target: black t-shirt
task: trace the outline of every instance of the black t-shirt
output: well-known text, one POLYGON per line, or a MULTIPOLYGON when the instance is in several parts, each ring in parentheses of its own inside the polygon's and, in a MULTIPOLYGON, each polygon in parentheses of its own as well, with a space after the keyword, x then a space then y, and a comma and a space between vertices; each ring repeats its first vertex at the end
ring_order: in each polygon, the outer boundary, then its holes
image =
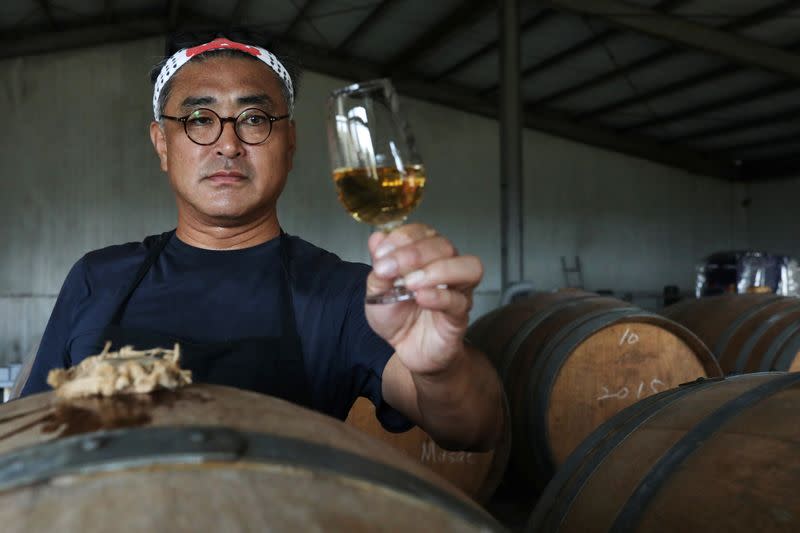
MULTIPOLYGON (((133 294, 120 321, 122 327, 144 329, 197 341, 225 342, 249 337, 278 336, 281 331, 280 307, 282 275, 279 237, 252 248, 226 251, 208 250, 186 245, 174 235, 133 294)), ((307 378, 312 394, 312 408, 343 420, 357 396, 366 396, 376 405, 379 419, 386 428, 395 431, 408 429, 412 423, 382 400, 382 372, 394 350, 369 327, 364 312, 365 282, 370 269, 367 265, 348 262, 297 237, 286 236, 290 283, 298 333, 302 345, 307 378)), ((50 369, 74 366, 88 356, 98 353, 102 347, 101 330, 107 326, 149 250, 144 243, 129 243, 89 252, 75 264, 66 278, 47 326, 23 395, 50 390, 45 378, 50 369)))

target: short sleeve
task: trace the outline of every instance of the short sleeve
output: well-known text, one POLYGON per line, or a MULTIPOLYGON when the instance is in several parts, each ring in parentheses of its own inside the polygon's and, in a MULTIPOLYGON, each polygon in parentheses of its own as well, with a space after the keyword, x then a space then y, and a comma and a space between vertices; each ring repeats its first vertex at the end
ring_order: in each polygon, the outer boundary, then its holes
POLYGON ((50 370, 56 368, 65 368, 71 365, 68 349, 68 344, 75 316, 79 307, 88 298, 90 291, 86 275, 85 258, 75 263, 66 277, 46 327, 27 381, 21 392, 20 396, 49 391, 50 387, 47 383, 47 376, 50 370))
POLYGON ((345 331, 346 348, 352 370, 355 374, 358 395, 370 399, 376 410, 376 416, 385 429, 392 432, 402 432, 411 429, 414 425, 407 417, 384 401, 382 391, 382 377, 384 368, 395 351, 387 342, 376 334, 368 324, 364 311, 365 286, 363 282, 354 292, 349 303, 345 331))

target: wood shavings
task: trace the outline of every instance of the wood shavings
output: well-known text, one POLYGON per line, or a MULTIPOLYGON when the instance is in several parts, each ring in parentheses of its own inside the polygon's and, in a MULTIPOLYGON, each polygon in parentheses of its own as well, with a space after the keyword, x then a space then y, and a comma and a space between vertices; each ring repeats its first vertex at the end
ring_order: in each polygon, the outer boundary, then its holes
POLYGON ((64 399, 94 396, 111 396, 123 394, 141 394, 160 389, 173 390, 191 383, 191 371, 181 369, 179 365, 180 355, 180 347, 176 343, 173 350, 158 348, 142 351, 134 350, 132 346, 124 346, 117 352, 110 352, 111 342, 107 342, 101 353, 87 358, 78 365, 68 369, 54 369, 49 372, 47 381, 55 390, 57 397, 64 399))

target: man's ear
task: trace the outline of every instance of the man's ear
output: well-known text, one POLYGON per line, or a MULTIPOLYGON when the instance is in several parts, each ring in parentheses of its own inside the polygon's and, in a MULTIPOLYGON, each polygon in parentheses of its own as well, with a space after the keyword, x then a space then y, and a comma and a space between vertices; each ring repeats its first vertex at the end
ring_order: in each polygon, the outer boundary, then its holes
POLYGON ((168 171, 167 156, 167 145, 164 130, 158 122, 152 120, 150 127, 150 133, 151 141, 158 156, 160 161, 160 167, 162 171, 166 172, 168 171))
POLYGON ((293 167, 293 159, 296 149, 296 125, 294 120, 289 120, 289 145, 287 151, 287 169, 290 171, 293 167))

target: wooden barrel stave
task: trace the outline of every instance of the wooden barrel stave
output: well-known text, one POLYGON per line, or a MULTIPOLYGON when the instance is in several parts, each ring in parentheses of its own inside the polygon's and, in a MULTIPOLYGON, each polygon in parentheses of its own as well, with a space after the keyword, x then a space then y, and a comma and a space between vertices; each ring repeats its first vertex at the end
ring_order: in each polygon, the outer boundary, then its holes
POLYGON ((0 476, 0 520, 28 529, 42 513, 60 520, 97 519, 80 529, 100 530, 113 520, 124 525, 144 520, 148 530, 197 530, 217 521, 256 523, 267 513, 271 519, 249 529, 287 531, 341 528, 358 531, 380 529, 407 531, 410 524, 427 522, 450 531, 496 529, 500 526, 459 490, 434 473, 365 434, 334 419, 275 398, 219 386, 195 385, 174 392, 56 402, 51 393, 32 396, 0 407, 0 465, 17 465, 11 470, 0 468, 7 474, 22 465, 45 476, 36 486, 31 481, 9 485, 11 478, 0 476), (255 516, 237 516, 246 511, 233 504, 222 517, 209 516, 216 504, 232 501, 211 482, 213 477, 235 484, 239 493, 303 486, 314 508, 295 507, 280 498, 261 501, 255 516), (65 457, 88 461, 85 469, 45 472, 71 445, 78 451, 65 457), (105 486, 107 498, 120 497, 126 504, 93 502, 95 513, 90 512, 91 505, 74 500, 72 493, 102 493, 105 486), (393 508, 398 518, 389 513, 376 523, 362 520, 364 507, 393 508), (141 509, 137 499, 149 484, 150 490, 161 495, 153 509, 141 509), (183 501, 182 494, 194 494, 194 486, 206 489, 206 499, 183 501), (166 493, 158 491, 178 479, 193 486, 166 493), (139 515, 150 512, 169 517, 165 523, 148 522, 139 515), (44 509, 54 501, 83 510, 73 515, 61 508, 44 509), (128 510, 112 517, 102 510, 116 506, 128 510), (239 445, 228 447, 220 436, 228 435, 239 445), (169 451, 172 443, 189 448, 169 451), (171 435, 159 442, 159 432, 171 435), (134 462, 124 458, 133 452, 134 462), (195 435, 185 440, 174 436, 195 435), (317 481, 321 490, 314 497, 317 481))
POLYGON ((800 329, 791 333, 788 340, 780 347, 779 355, 775 358, 774 369, 780 371, 784 371, 795 372, 800 371, 800 329))
MULTIPOLYGON (((564 525, 567 530, 578 527, 585 519, 580 517, 580 512, 592 512, 594 517, 602 523, 613 524, 618 514, 622 512, 627 502, 632 496, 642 478, 641 472, 635 467, 642 464, 655 464, 669 449, 678 444, 689 428, 693 427, 713 413, 713 407, 723 402, 729 395, 712 385, 705 390, 696 392, 700 406, 688 410, 683 401, 691 392, 690 388, 685 389, 683 395, 673 399, 672 403, 662 408, 658 423, 654 421, 647 421, 634 431, 630 428, 624 428, 622 432, 628 432, 627 439, 605 456, 602 461, 626 461, 630 463, 629 467, 616 472, 596 470, 583 486, 583 490, 596 490, 605 484, 605 491, 609 490, 609 482, 614 488, 614 493, 607 496, 609 505, 601 513, 591 508, 591 503, 583 499, 573 503, 573 511, 564 525), (704 397, 705 405, 699 399, 704 397)), ((745 393, 750 387, 743 383, 736 392, 745 393)))
MULTIPOLYGON (((548 479, 554 473, 561 458, 554 450, 564 451, 560 445, 564 437, 561 430, 569 430, 558 423, 562 421, 568 423, 574 419, 570 416, 576 406, 572 390, 567 391, 566 403, 558 404, 558 407, 569 407, 565 411, 554 415, 551 409, 551 397, 556 379, 570 354, 577 348, 579 344, 600 330, 614 323, 621 317, 627 317, 637 312, 636 308, 623 307, 596 309, 575 318, 568 324, 562 326, 537 355, 528 375, 521 413, 525 413, 524 426, 527 430, 526 441, 537 443, 533 448, 537 453, 524 455, 533 459, 533 463, 526 463, 528 473, 544 474, 548 479)), ((569 435, 569 440, 576 445, 585 435, 569 435)), ((571 448, 561 455, 566 456, 571 452, 571 448)))
MULTIPOLYGON (((643 313, 639 310, 621 308, 612 310, 589 321, 575 324, 570 335, 550 351, 545 350, 540 360, 547 361, 547 368, 532 380, 538 386, 529 388, 529 405, 539 404, 544 412, 548 413, 546 426, 540 423, 536 434, 542 450, 547 446, 552 468, 562 463, 575 447, 594 429, 627 405, 667 388, 698 377, 719 375, 719 370, 710 355, 702 359, 686 358, 676 361, 670 357, 678 353, 704 353, 702 345, 685 346, 690 337, 684 341, 666 333, 673 326, 659 317, 643 313), (609 390, 628 390, 629 401, 621 405, 591 406, 596 395, 580 395, 571 384, 585 371, 591 371, 591 365, 595 365, 595 374, 620 380, 607 383, 609 390), (654 354, 631 353, 621 357, 609 349, 610 357, 598 364, 599 350, 604 341, 621 339, 632 327, 641 335, 648 333, 659 347, 654 354), (618 366, 613 376, 607 376, 598 368, 618 366), (587 412, 583 417, 570 416, 575 411, 587 412)), ((529 427, 544 419, 529 412, 529 427)), ((601 391, 606 388, 597 386, 594 390, 601 391)))
POLYGON ((529 481, 533 481, 542 487, 551 474, 553 467, 547 453, 542 447, 538 430, 530 426, 529 418, 541 415, 537 403, 531 403, 528 391, 535 390, 539 384, 531 379, 537 364, 543 364, 546 358, 540 357, 548 343, 568 329, 569 325, 579 320, 588 312, 599 312, 616 309, 622 306, 623 302, 607 298, 598 298, 574 303, 568 306, 563 305, 556 307, 552 313, 547 313, 545 317, 534 316, 535 328, 529 331, 524 340, 505 353, 499 363, 509 369, 506 375, 505 385, 512 416, 512 433, 514 437, 510 461, 514 473, 529 481))
MULTIPOLYGON (((722 368, 729 368, 734 372, 740 372, 746 358, 741 355, 743 349, 753 335, 759 335, 758 329, 761 325, 776 313, 780 312, 791 303, 773 296, 765 297, 761 295, 745 295, 752 307, 744 310, 727 325, 724 332, 714 344, 714 353, 717 354, 722 368)), ((727 301, 731 297, 726 297, 727 301)))
MULTIPOLYGON (((591 367, 596 354, 590 346, 604 335, 612 335, 614 342, 606 341, 610 367, 620 372, 618 377, 612 370, 599 374, 624 380, 636 377, 639 370, 653 367, 652 361, 643 365, 642 361, 658 360, 661 348, 680 351, 686 361, 694 361, 689 372, 674 372, 663 383, 664 388, 705 376, 721 375, 719 367, 701 342, 684 328, 661 317, 630 307, 627 302, 603 297, 587 298, 569 304, 569 295, 563 296, 548 310, 547 305, 529 306, 539 311, 526 322, 514 319, 519 328, 511 342, 505 341, 505 352, 492 351, 493 363, 506 367, 504 383, 511 407, 514 441, 508 475, 528 487, 543 486, 558 465, 580 441, 598 425, 635 400, 654 394, 654 390, 636 391, 642 396, 616 405, 608 403, 606 412, 591 403, 597 396, 601 383, 595 383, 585 399, 575 402, 576 383, 590 381, 588 377, 598 374, 597 366, 591 367), (646 342, 648 349, 618 352, 612 349, 620 338, 625 339, 630 327, 651 327, 654 333, 647 332, 646 342), (576 407, 551 408, 578 403, 576 407), (574 368, 568 363, 580 359, 574 368), (630 356, 630 362, 620 362, 630 356), (551 398, 555 391, 557 398, 551 398)), ((472 340, 480 347, 490 344, 499 345, 504 343, 473 336, 472 340)), ((482 334, 490 337, 492 329, 488 328, 482 334)), ((495 313, 495 321, 502 321, 501 314, 495 313)))
POLYGON ((457 452, 445 450, 437 446, 428 434, 418 427, 402 433, 393 433, 386 431, 375 417, 375 409, 371 402, 364 398, 359 398, 349 412, 346 423, 386 443, 443 477, 480 503, 486 502, 492 495, 500 483, 507 464, 510 447, 509 439, 501 441, 493 451, 481 453, 473 452, 457 452))
POLYGON ((758 367, 756 371, 762 372, 766 372, 772 369, 779 371, 788 371, 791 365, 793 360, 797 358, 800 347, 800 339, 796 339, 800 331, 800 319, 786 327, 774 337, 764 351, 764 355, 758 363, 758 367), (794 351, 792 353, 792 347, 794 347, 794 351))
MULTIPOLYGON (((760 369, 772 343, 785 332, 790 333, 797 330, 797 326, 800 321, 800 303, 795 303, 776 312, 761 323, 742 347, 737 362, 737 368, 739 372, 755 372, 760 369)), ((766 366, 766 370, 771 370, 773 366, 766 366)))
MULTIPOLYGON (((532 338, 538 332, 546 335, 550 333, 543 325, 547 324, 567 315, 576 309, 580 312, 580 307, 588 305, 599 308, 615 308, 619 306, 618 302, 608 299, 579 296, 575 298, 563 299, 557 301, 543 309, 538 309, 522 323, 509 341, 505 343, 501 351, 492 355, 501 378, 505 382, 510 378, 513 368, 518 363, 516 357, 520 350, 523 343, 530 343, 532 338)), ((546 342, 543 337, 542 342, 546 342)))
POLYGON ((795 521, 800 519, 800 499, 796 495, 796 485, 800 477, 800 459, 796 459, 800 440, 800 375, 773 372, 738 376, 724 380, 711 380, 662 393, 624 411, 599 428, 570 457, 548 487, 533 514, 528 526, 528 531, 707 531, 710 526, 717 530, 772 530, 777 526, 774 510, 784 508, 795 521), (776 483, 771 482, 776 473, 783 479, 776 483))
POLYGON ((749 294, 747 295, 723 295, 682 301, 666 308, 662 311, 663 315, 690 328, 716 354, 724 352, 725 344, 729 342, 731 334, 735 333, 741 323, 749 318, 748 313, 755 313, 772 303, 779 301, 781 297, 773 295, 749 294), (721 301, 725 301, 724 305, 719 305, 721 301))
MULTIPOLYGON (((680 357, 679 354, 697 354, 706 353, 701 343, 692 344, 692 337, 682 339, 671 331, 674 325, 663 321, 660 317, 640 313, 609 313, 602 324, 596 324, 592 331, 578 331, 551 356, 551 366, 540 381, 542 390, 550 391, 543 406, 548 415, 545 434, 561 436, 547 439, 555 465, 561 464, 578 444, 596 428, 621 409, 621 405, 592 406, 592 400, 600 402, 595 394, 582 396, 582 407, 571 383, 589 369, 588 362, 601 367, 619 367, 612 376, 599 372, 606 378, 616 378, 620 381, 611 381, 594 389, 599 392, 628 390, 629 404, 684 382, 707 376, 719 376, 721 372, 712 357, 680 357), (621 338, 634 327, 638 334, 650 336, 658 348, 653 354, 632 352, 619 356, 614 353, 612 347, 606 346, 607 359, 598 365, 602 343, 621 338), (573 410, 587 412, 586 417, 575 418, 555 408, 567 405, 570 399, 573 410), (566 426, 572 420, 572 427, 566 426)), ((545 401, 541 395, 538 401, 545 401)))
POLYGON ((519 343, 527 337, 526 331, 534 330, 537 325, 562 308, 576 305, 581 301, 601 299, 597 295, 581 291, 559 291, 561 292, 539 294, 534 297, 524 299, 495 310, 480 318, 470 326, 467 335, 471 342, 480 342, 481 348, 494 363, 503 380, 508 375, 510 363, 519 343))
POLYGON ((744 295, 724 295, 682 302, 666 309, 663 314, 690 329, 710 347, 725 373, 736 373, 775 370, 786 370, 793 366, 794 359, 799 355, 796 349, 791 361, 786 360, 789 356, 784 357, 784 346, 788 347, 787 341, 800 327, 800 304, 797 299, 771 295, 748 294, 744 295))
POLYGON ((433 531, 460 531, 471 524, 454 521, 436 507, 420 507, 411 500, 395 497, 380 490, 327 477, 314 476, 287 470, 237 469, 235 479, 230 468, 205 468, 200 470, 161 469, 142 471, 126 471, 123 484, 112 473, 70 480, 69 490, 48 485, 37 491, 35 503, 26 492, 11 493, 7 498, 7 504, 0 505, 0 516, 5 532, 64 531, 106 532, 111 524, 123 531, 168 531, 179 532, 216 531, 264 531, 267 526, 269 531, 318 531, 335 530, 368 532, 384 529, 403 532, 418 530, 421 520, 433 531), (34 508, 35 512, 24 516, 17 509, 34 508), (209 502, 209 485, 214 486, 213 501, 209 502))

